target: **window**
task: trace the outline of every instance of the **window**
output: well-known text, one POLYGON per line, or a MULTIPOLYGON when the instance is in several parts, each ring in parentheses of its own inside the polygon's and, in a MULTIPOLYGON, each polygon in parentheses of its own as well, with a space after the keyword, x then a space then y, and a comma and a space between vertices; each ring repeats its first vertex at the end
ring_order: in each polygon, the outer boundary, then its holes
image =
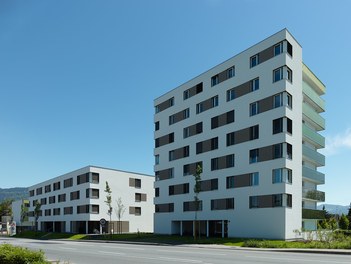
POLYGON ((185 109, 183 111, 183 119, 189 118, 190 114, 189 108, 185 109))
POLYGON ((47 185, 43 188, 45 189, 45 193, 51 192, 51 185, 47 185))
POLYGON ((54 208, 53 211, 53 215, 60 215, 60 208, 54 208))
POLYGON ((231 78, 235 76, 235 67, 234 66, 228 69, 227 70, 227 79, 231 78))
POLYGON ((38 188, 36 190, 36 195, 41 195, 42 193, 42 187, 38 188))
POLYGON ((254 67, 259 64, 259 54, 257 54, 253 56, 250 58, 250 66, 251 68, 254 67))
POLYGON ((155 123, 155 131, 158 131, 160 128, 160 122, 158 121, 156 122, 155 123))
POLYGON ((292 151, 292 145, 288 143, 287 144, 287 158, 291 160, 292 158, 292 153, 293 149, 292 151))
POLYGON ((287 132, 291 134, 292 134, 292 125, 293 127, 292 120, 288 118, 287 118, 287 132))
POLYGON ((234 177, 236 176, 230 176, 226 178, 226 187, 227 189, 234 188, 234 177))
POLYGON ((189 98, 190 96, 190 89, 188 89, 184 91, 183 94, 183 100, 185 100, 189 98))
POLYGON ((292 70, 287 67, 287 72, 286 70, 287 74, 287 77, 286 77, 288 81, 292 82, 292 70))
POLYGON ((45 209, 45 216, 51 216, 51 209, 45 209))
POLYGON ((95 198, 93 199, 99 198, 99 189, 91 189, 91 198, 95 198))
POLYGON ((252 79, 250 83, 251 91, 255 91, 259 89, 259 78, 257 78, 253 80, 252 79))
POLYGON ((273 73, 273 82, 276 82, 282 79, 283 79, 283 68, 281 67, 279 68, 274 70, 273 73))
POLYGON ((159 155, 157 155, 159 154, 155 155, 155 165, 158 165, 159 163, 159 155))
POLYGON ((69 178, 69 179, 64 180, 64 188, 67 188, 73 186, 73 178, 69 178))
POLYGON ((272 195, 272 197, 273 207, 279 207, 283 206, 282 199, 282 194, 276 194, 272 195))
POLYGON ((71 192, 70 195, 70 200, 76 200, 80 199, 80 191, 74 191, 76 192, 71 192))
POLYGON ((47 203, 47 198, 41 198, 40 203, 42 205, 46 205, 47 203))
POLYGON ((184 212, 191 211, 196 211, 196 210, 196 206, 198 210, 197 211, 202 211, 202 201, 198 201, 198 203, 197 203, 194 201, 190 201, 186 202, 183 202, 183 210, 184 212))
POLYGON ((155 189, 155 197, 159 197, 159 187, 158 187, 156 188, 155 189))
POLYGON ((276 56, 282 53, 283 51, 283 42, 281 42, 277 44, 274 46, 274 56, 276 56))
POLYGON ((196 113, 198 114, 202 112, 203 112, 203 103, 198 103, 196 106, 196 113))
POLYGON ((235 143, 235 132, 230 132, 232 133, 228 133, 226 136, 226 145, 229 146, 236 144, 235 143))
POLYGON ((211 170, 213 171, 214 170, 218 170, 219 166, 218 168, 218 158, 212 158, 211 161, 211 170))
POLYGON ((249 162, 252 163, 256 163, 258 162, 259 150, 260 149, 253 149, 251 150, 250 151, 250 157, 249 162))
POLYGON ((54 191, 59 190, 60 190, 60 182, 57 182, 53 184, 53 189, 54 191))
POLYGON ((218 149, 218 137, 214 137, 216 138, 212 138, 211 141, 211 150, 218 149))
POLYGON ((135 179, 135 188, 141 188, 141 179, 135 179))
POLYGON ((253 116, 258 114, 259 112, 259 102, 257 101, 255 102, 250 104, 250 116, 253 116))
POLYGON ((50 196, 49 199, 49 204, 51 204, 55 203, 55 196, 50 196))
POLYGON ((234 122, 235 117, 235 113, 233 109, 232 111, 227 112, 226 115, 226 123, 228 124, 234 122))
POLYGON ((249 199, 249 208, 257 208, 259 207, 258 196, 250 196, 249 199))
POLYGON ((291 110, 292 108, 292 97, 288 92, 287 94, 287 105, 291 110))
POLYGON ((290 56, 293 56, 293 49, 292 45, 288 42, 287 43, 287 51, 290 56))
POLYGON ((251 173, 250 178, 250 186, 255 186, 259 185, 259 172, 253 172, 255 173, 251 173))
POLYGON ((171 125, 175 123, 175 117, 176 116, 172 115, 170 116, 169 117, 169 125, 171 125))
POLYGON ((58 202, 65 202, 66 200, 66 194, 62 194, 58 195, 58 202))
POLYGON ((279 94, 274 95, 273 100, 273 108, 277 108, 283 106, 283 93, 279 93, 279 94))
POLYGON ((30 190, 29 192, 29 196, 32 197, 34 196, 34 190, 30 190))
POLYGON ((81 206, 77 206, 77 214, 89 213, 89 205, 79 205, 81 206))
POLYGON ((235 98, 235 89, 229 89, 231 90, 227 90, 227 95, 226 93, 227 101, 229 101, 234 100, 235 98))
POLYGON ((64 207, 64 215, 68 215, 73 214, 73 207, 72 206, 70 207, 64 207))
POLYGON ((211 86, 214 86, 218 84, 219 82, 219 77, 220 76, 216 75, 212 77, 211 78, 211 86))
POLYGON ((99 214, 99 205, 91 205, 91 213, 94 214, 99 214))
POLYGON ((273 169, 272 172, 272 182, 273 184, 280 183, 287 183, 291 184, 292 182, 292 171, 291 169, 283 168, 279 168, 277 169, 273 169))
POLYGON ((234 198, 225 198, 223 199, 217 199, 211 200, 211 210, 225 210, 234 209, 234 198))
POLYGON ((273 145, 273 159, 282 158, 283 154, 283 145, 284 144, 281 143, 273 145))
POLYGON ((234 154, 229 154, 231 155, 227 155, 226 158, 226 168, 230 168, 235 166, 235 158, 234 154))
POLYGON ((99 173, 92 172, 92 183, 97 184, 99 183, 99 173))
POLYGON ((88 182, 89 182, 89 173, 85 173, 85 174, 78 175, 77 178, 77 185, 82 184, 88 182))
POLYGON ((250 140, 258 139, 259 137, 259 125, 255 125, 255 126, 250 127, 250 140))
POLYGON ((280 118, 273 120, 273 134, 275 134, 283 132, 283 118, 280 118))
POLYGON ((218 96, 215 96, 211 98, 211 102, 213 108, 214 107, 218 106, 218 96))

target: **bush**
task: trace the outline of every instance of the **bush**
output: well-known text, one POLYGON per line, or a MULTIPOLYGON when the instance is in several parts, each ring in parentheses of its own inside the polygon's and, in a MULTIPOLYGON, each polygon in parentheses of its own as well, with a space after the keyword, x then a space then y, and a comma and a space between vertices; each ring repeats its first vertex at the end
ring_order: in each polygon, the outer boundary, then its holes
POLYGON ((32 251, 25 248, 14 246, 7 244, 2 244, 4 245, 0 245, 0 263, 13 264, 45 264, 50 263, 45 260, 44 252, 40 251, 32 251))

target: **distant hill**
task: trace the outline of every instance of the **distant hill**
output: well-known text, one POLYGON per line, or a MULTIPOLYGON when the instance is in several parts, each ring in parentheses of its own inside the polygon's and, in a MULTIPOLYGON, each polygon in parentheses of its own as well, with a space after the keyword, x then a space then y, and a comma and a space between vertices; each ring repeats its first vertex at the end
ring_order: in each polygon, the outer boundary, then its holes
POLYGON ((344 206, 340 205, 328 204, 322 204, 317 206, 318 209, 321 210, 323 209, 323 206, 325 206, 325 210, 329 213, 334 214, 339 214, 339 215, 343 214, 348 215, 349 205, 344 206))
POLYGON ((9 199, 18 200, 24 198, 28 198, 28 188, 17 187, 15 188, 10 188, 4 189, 0 188, 0 202, 4 200, 9 199))

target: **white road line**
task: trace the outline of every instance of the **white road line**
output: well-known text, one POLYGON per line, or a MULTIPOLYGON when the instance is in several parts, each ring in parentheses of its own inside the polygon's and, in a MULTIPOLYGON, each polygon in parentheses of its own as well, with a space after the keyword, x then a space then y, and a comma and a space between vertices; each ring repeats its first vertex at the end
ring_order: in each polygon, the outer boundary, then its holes
POLYGON ((209 255, 220 256, 224 256, 228 254, 214 253, 198 252, 190 251, 192 252, 182 251, 166 250, 156 250, 159 252, 169 252, 173 253, 192 254, 209 255))
POLYGON ((350 264, 350 262, 348 260, 347 262, 343 261, 323 260, 315 260, 317 259, 310 260, 305 258, 301 259, 295 258, 286 258, 280 257, 282 258, 273 257, 255 256, 248 255, 244 257, 252 258, 263 259, 261 258, 276 260, 281 260, 285 262, 290 262, 297 263, 301 261, 305 262, 322 263, 326 263, 330 264, 334 263, 341 264, 350 264))
POLYGON ((68 250, 77 251, 77 249, 76 248, 62 247, 57 247, 61 249, 68 250))
POLYGON ((99 246, 102 248, 108 248, 115 249, 119 249, 134 250, 132 251, 137 250, 143 251, 146 249, 140 248, 127 247, 115 246, 99 246))
POLYGON ((177 258, 163 257, 159 257, 159 259, 170 261, 182 262, 189 263, 202 263, 204 262, 200 260, 186 259, 177 258))
POLYGON ((126 255, 123 253, 114 252, 106 251, 98 251, 98 253, 106 254, 119 255, 126 255))

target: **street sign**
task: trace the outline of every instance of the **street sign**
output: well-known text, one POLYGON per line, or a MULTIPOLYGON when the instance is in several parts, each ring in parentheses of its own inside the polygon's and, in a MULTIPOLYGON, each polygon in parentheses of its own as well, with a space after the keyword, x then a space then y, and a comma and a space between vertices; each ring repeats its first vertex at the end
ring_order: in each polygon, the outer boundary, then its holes
POLYGON ((100 220, 100 225, 103 226, 106 224, 106 220, 103 218, 101 219, 100 220))

